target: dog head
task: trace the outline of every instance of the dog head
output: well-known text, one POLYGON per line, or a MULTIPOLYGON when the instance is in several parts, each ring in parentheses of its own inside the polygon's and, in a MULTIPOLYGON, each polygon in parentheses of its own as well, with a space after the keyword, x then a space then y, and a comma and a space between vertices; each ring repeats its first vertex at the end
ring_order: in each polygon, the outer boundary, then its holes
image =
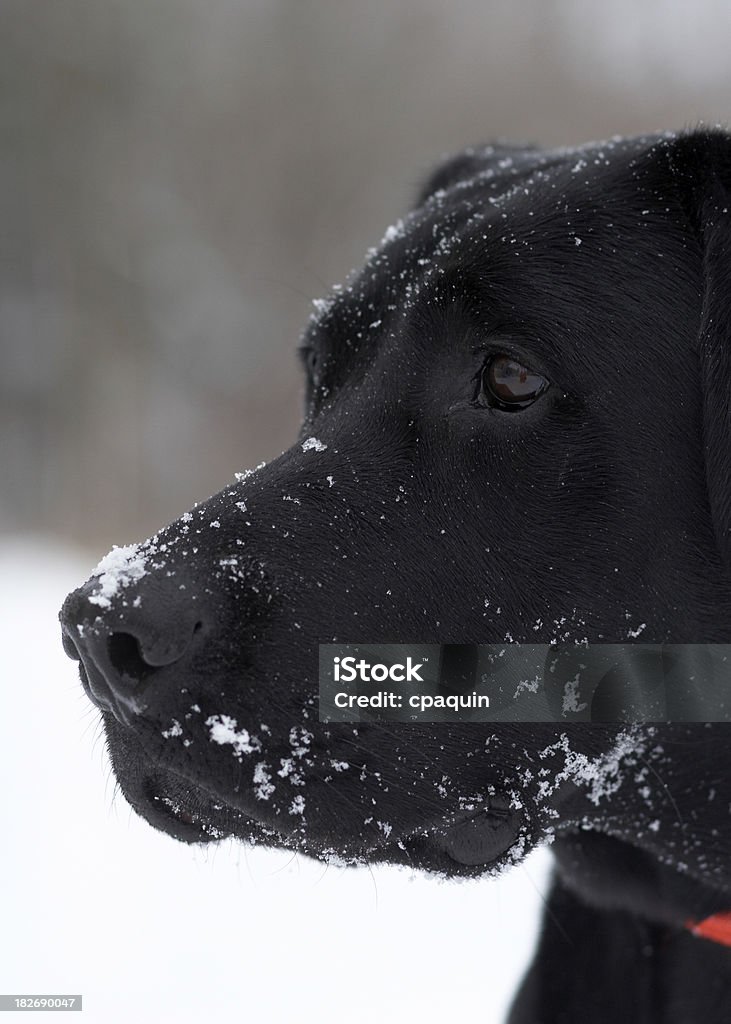
POLYGON ((307 382, 305 421, 298 441, 278 458, 247 473, 142 544, 115 549, 62 608, 64 641, 90 698, 102 712, 113 767, 127 800, 148 822, 182 840, 201 842, 228 835, 297 849, 327 859, 400 862, 448 874, 478 874, 515 859, 547 835, 604 834, 728 889, 728 828, 700 853, 697 838, 724 821, 731 794, 722 774, 725 728, 516 725, 322 724, 317 713, 318 643, 345 642, 726 642, 731 638, 729 432, 731 143, 721 132, 695 132, 548 151, 490 146, 469 151, 439 168, 412 213, 388 231, 359 274, 320 303, 299 348, 307 382))

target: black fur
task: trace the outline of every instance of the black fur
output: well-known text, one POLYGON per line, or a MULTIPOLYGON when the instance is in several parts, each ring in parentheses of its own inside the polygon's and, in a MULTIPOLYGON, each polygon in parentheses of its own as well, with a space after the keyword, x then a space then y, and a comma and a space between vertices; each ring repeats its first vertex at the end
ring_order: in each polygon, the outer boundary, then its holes
POLYGON ((514 1006, 511 1022, 725 1022, 731 1019, 731 950, 692 935, 685 923, 731 907, 729 728, 723 725, 321 725, 317 716, 317 644, 335 641, 466 643, 588 641, 668 643, 731 643, 731 139, 721 131, 695 131, 551 151, 493 146, 469 151, 440 167, 410 215, 388 233, 360 273, 321 304, 303 339, 309 396, 301 439, 279 458, 238 480, 145 543, 112 557, 63 605, 63 634, 90 696, 102 709, 113 766, 127 800, 151 824, 189 842, 229 835, 356 863, 397 862, 449 875, 480 875, 519 859, 536 843, 552 838, 557 867, 538 955, 514 1006), (500 352, 529 367, 551 386, 523 411, 508 410, 485 398, 484 368, 500 352))

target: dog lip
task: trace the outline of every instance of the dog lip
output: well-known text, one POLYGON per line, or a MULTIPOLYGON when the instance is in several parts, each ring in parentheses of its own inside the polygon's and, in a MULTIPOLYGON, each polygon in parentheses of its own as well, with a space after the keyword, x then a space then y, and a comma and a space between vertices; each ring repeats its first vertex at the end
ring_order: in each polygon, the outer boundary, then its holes
POLYGON ((518 838, 522 820, 520 813, 499 798, 491 800, 488 807, 462 815, 445 830, 433 835, 434 845, 454 861, 465 866, 473 867, 492 863, 508 851, 518 838))
POLYGON ((212 823, 179 804, 173 798, 163 794, 159 794, 151 797, 154 808, 177 824, 179 833, 181 827, 186 833, 185 837, 190 841, 207 842, 216 841, 226 838, 230 833, 219 828, 212 823))
MULTIPOLYGON (((231 831, 223 827, 215 821, 215 813, 209 815, 200 812, 193 806, 206 800, 211 801, 209 794, 175 772, 165 769, 164 774, 157 772, 147 777, 142 785, 142 795, 147 806, 158 820, 161 827, 179 839, 189 842, 210 842, 223 839, 231 835, 231 831)), ((215 806, 210 809, 215 812, 215 806)))

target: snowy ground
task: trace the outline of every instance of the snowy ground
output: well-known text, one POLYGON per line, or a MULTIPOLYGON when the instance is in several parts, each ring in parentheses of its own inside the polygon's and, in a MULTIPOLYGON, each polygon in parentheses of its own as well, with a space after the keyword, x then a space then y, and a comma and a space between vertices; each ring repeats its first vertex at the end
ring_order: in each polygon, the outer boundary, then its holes
POLYGON ((48 541, 26 541, 0 545, 0 620, 3 635, 0 810, 4 833, 0 851, 0 993, 83 993, 86 1023, 219 1020, 332 1024, 403 1024, 469 1020, 500 1022, 533 946, 548 867, 548 853, 540 851, 498 881, 446 884, 392 869, 351 871, 321 865, 280 852, 251 850, 230 843, 205 850, 189 848, 157 833, 134 816, 113 785, 96 714, 82 693, 75 666, 62 653, 56 616, 63 596, 86 576, 97 559, 62 550, 48 541))

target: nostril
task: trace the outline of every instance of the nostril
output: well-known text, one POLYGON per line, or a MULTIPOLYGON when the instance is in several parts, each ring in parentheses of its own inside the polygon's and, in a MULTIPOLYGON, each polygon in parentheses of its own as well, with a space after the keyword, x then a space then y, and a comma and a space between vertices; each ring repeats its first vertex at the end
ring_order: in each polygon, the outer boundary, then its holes
POLYGON ((107 656, 112 667, 118 675, 137 681, 142 681, 157 669, 174 664, 181 659, 188 649, 193 638, 206 630, 203 621, 197 621, 189 631, 182 628, 158 635, 150 636, 144 630, 139 636, 129 632, 114 632, 109 635, 107 642, 107 656))
POLYGON ((141 681, 154 670, 154 666, 149 665, 144 659, 138 639, 129 633, 115 632, 109 638, 107 648, 108 656, 114 670, 121 676, 141 681))

